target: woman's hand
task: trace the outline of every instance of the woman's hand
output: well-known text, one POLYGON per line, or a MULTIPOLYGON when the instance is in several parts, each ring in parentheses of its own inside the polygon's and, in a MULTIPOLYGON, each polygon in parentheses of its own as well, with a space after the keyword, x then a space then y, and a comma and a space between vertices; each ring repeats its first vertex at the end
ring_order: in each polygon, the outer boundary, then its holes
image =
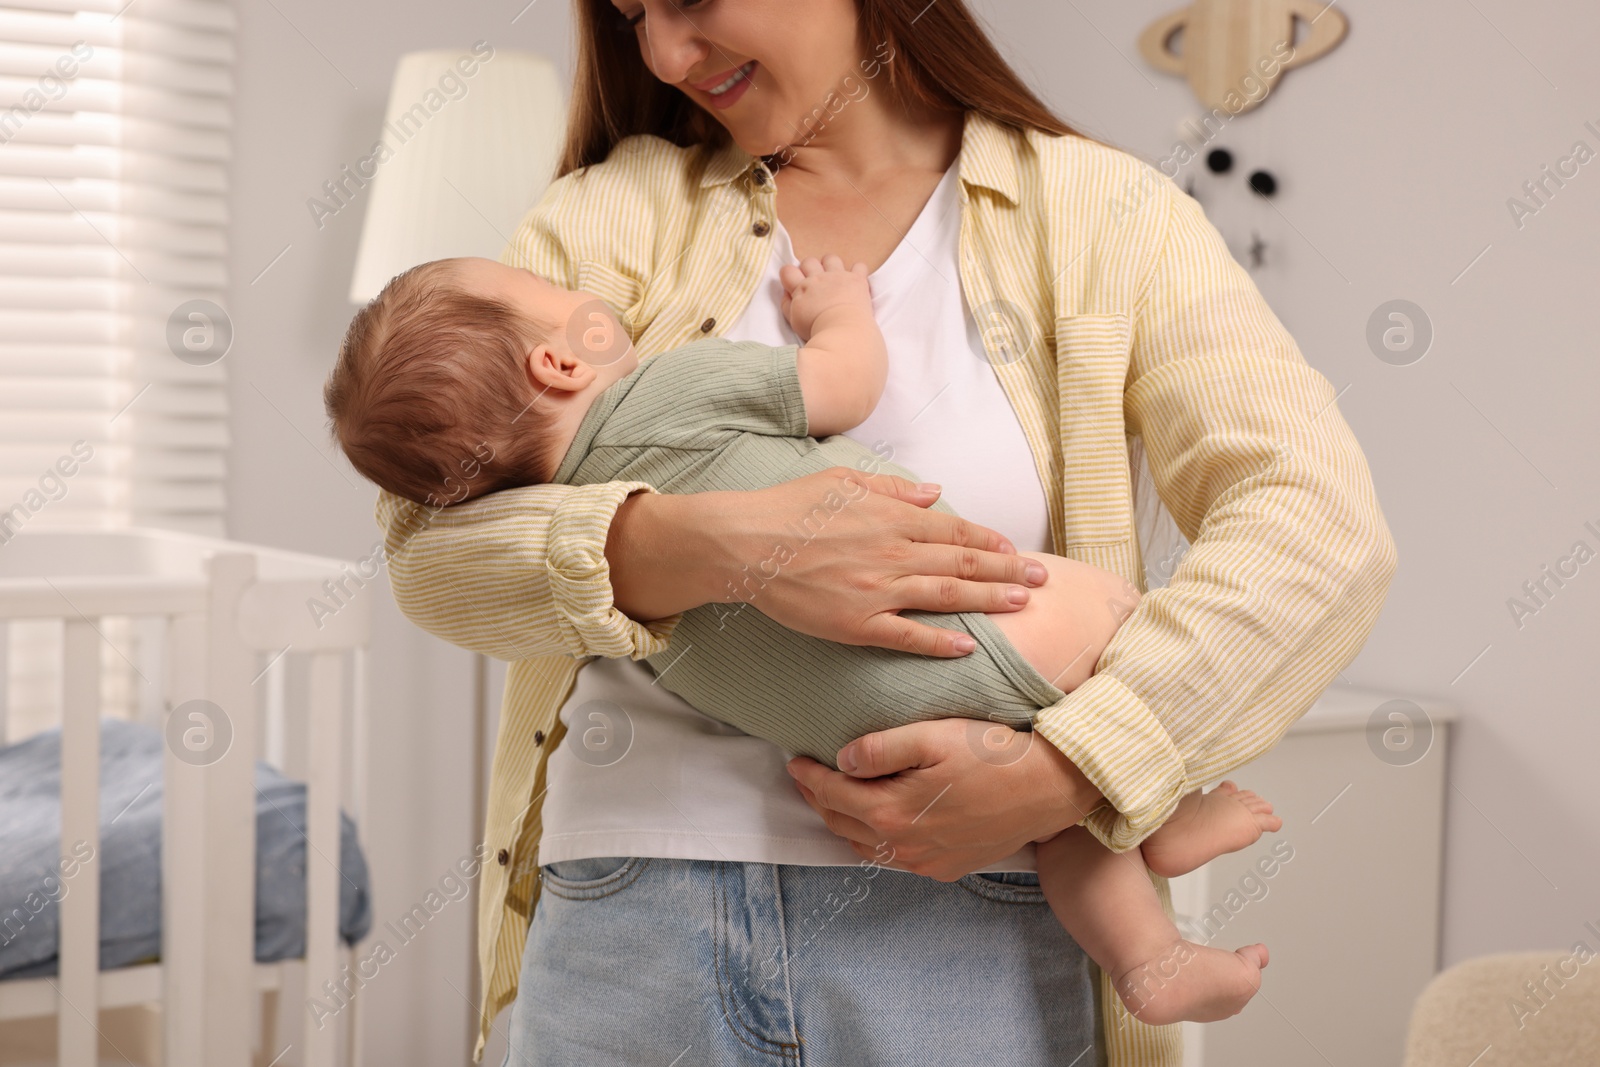
POLYGON ((950 882, 1012 854, 1026 843, 1047 837, 1077 823, 1102 800, 1097 790, 1060 751, 1036 734, 981 720, 948 719, 912 724, 864 736, 839 751, 841 773, 802 756, 787 765, 805 798, 834 833, 846 839, 857 854, 888 866, 950 882))
POLYGON ((898 616, 902 610, 1005 612, 1027 604, 1029 587, 1044 583, 1045 567, 1022 555, 998 533, 950 514, 928 509, 938 496, 938 487, 921 487, 902 478, 837 467, 762 490, 679 495, 638 494, 625 501, 612 524, 607 549, 617 607, 636 620, 656 619, 706 603, 749 604, 790 629, 840 643, 877 646, 943 657, 965 656, 975 646, 969 634, 930 626, 898 616))

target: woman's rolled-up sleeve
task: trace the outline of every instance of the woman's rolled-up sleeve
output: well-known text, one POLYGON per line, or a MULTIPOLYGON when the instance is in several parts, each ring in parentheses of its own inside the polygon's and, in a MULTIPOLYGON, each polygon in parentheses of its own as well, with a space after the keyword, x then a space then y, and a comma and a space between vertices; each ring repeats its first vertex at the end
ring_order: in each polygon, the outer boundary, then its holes
POLYGON ((1267 752, 1358 652, 1376 621, 1396 566, 1397 553, 1360 446, 1337 408, 1329 380, 1312 368, 1194 200, 1163 180, 1151 209, 1166 212, 1165 237, 1136 307, 1124 411, 1128 432, 1142 436, 1157 492, 1191 545, 1167 585, 1146 595, 1106 647, 1095 676, 1037 717, 1035 727, 1079 766, 1108 800, 1084 824, 1113 850, 1132 848, 1166 819, 1181 796, 1267 752))
MULTIPOLYGON (((425 507, 384 491, 377 502, 376 519, 384 532, 392 590, 403 612, 420 627, 459 646, 507 660, 554 654, 641 658, 664 649, 679 615, 641 624, 616 609, 605 552, 609 527, 621 502, 634 492, 655 492, 643 482, 614 482, 582 486, 544 485, 504 490, 444 509, 425 507)), ((506 264, 529 269, 562 287, 589 291, 605 299, 632 334, 636 332, 630 318, 650 270, 655 225, 651 201, 652 162, 642 150, 645 138, 622 141, 605 162, 555 179, 523 220, 501 258, 506 264)))
POLYGON ((556 654, 638 659, 665 649, 679 615, 643 624, 616 609, 605 551, 608 529, 619 504, 634 492, 655 490, 641 482, 614 482, 583 486, 548 485, 502 491, 444 509, 428 508, 383 491, 375 509, 383 530, 392 590, 401 610, 417 625, 454 644, 505 660, 556 654))

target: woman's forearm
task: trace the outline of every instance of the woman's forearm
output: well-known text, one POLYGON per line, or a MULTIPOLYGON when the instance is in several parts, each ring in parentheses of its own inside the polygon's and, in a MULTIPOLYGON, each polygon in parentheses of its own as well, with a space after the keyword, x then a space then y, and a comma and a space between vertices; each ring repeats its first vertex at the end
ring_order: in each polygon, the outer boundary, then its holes
POLYGON ((726 580, 721 575, 713 538, 707 536, 714 493, 679 495, 640 492, 632 495, 619 506, 609 530, 605 551, 617 609, 638 622, 651 622, 721 599, 726 580))
POLYGON ((926 655, 957 656, 971 652, 972 638, 965 631, 940 628, 902 617, 904 610, 1014 612, 1026 602, 1028 587, 1044 583, 1046 568, 1018 554, 996 532, 931 508, 939 488, 920 486, 898 476, 834 467, 759 490, 636 494, 623 501, 609 527, 605 546, 612 605, 626 618, 645 625, 709 603, 755 604, 762 613, 792 630, 831 641, 900 649, 926 655))

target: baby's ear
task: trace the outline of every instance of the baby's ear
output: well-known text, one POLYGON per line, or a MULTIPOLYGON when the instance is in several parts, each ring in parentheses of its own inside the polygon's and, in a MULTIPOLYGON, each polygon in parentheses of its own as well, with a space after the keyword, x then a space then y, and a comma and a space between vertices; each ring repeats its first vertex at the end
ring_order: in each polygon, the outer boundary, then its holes
POLYGON ((552 390, 567 392, 576 392, 587 386, 594 376, 593 368, 569 353, 561 352, 544 343, 539 343, 530 348, 524 357, 524 369, 530 385, 537 392, 552 390))

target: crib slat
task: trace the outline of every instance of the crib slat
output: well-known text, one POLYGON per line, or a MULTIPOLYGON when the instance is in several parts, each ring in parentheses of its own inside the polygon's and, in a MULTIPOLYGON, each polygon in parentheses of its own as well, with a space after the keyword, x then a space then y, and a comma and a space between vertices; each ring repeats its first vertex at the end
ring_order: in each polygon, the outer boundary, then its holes
MULTIPOLYGON (((206 870, 203 835, 205 806, 204 768, 183 762, 169 743, 163 755, 164 798, 162 866, 162 954, 164 1047, 166 1067, 204 1067, 205 929, 197 917, 204 915, 206 870)), ((167 652, 166 702, 170 710, 205 694, 206 617, 198 613, 171 617, 165 641, 167 652)))
POLYGON ((258 740, 256 694, 250 682, 256 672, 254 651, 241 639, 238 626, 240 603, 255 581, 256 563, 253 555, 221 551, 206 563, 210 580, 206 658, 206 698, 217 705, 231 725, 231 742, 222 757, 204 766, 206 879, 204 999, 205 1067, 246 1067, 250 1062, 254 1010, 254 913, 256 849, 256 791, 254 771, 258 740))
POLYGON ((237 604, 255 575, 252 556, 221 552, 206 563, 210 583, 205 616, 175 619, 172 632, 175 673, 165 761, 163 957, 167 1014, 165 1026, 169 1067, 245 1067, 249 1063, 254 967, 255 794, 256 714, 251 686, 253 654, 237 636, 237 604), (182 738, 187 730, 201 731, 199 748, 189 749, 182 738), (189 701, 210 702, 197 708, 189 701))
MULTIPOLYGON (((340 850, 339 833, 342 769, 342 653, 318 652, 310 656, 307 738, 309 750, 307 812, 308 841, 306 959, 307 995, 326 999, 321 984, 331 979, 339 988, 343 974, 338 962, 344 957, 339 940, 340 850)), ((333 1067, 336 1062, 338 1026, 325 1019, 321 1028, 307 1015, 304 1030, 305 1067, 333 1067)), ((348 1025, 354 1021, 347 1017, 343 1021, 348 1025)))
POLYGON ((58 1062, 62 1067, 94 1067, 98 1059, 98 1016, 100 863, 82 863, 85 854, 99 860, 100 666, 99 636, 88 620, 68 620, 65 625, 61 781, 62 799, 59 873, 79 867, 60 900, 59 995, 61 1002, 57 1017, 59 1047, 58 1062))
POLYGON ((286 739, 288 730, 286 693, 288 655, 275 652, 258 677, 256 687, 265 690, 265 715, 263 724, 263 760, 281 770, 287 770, 286 757, 286 739))

